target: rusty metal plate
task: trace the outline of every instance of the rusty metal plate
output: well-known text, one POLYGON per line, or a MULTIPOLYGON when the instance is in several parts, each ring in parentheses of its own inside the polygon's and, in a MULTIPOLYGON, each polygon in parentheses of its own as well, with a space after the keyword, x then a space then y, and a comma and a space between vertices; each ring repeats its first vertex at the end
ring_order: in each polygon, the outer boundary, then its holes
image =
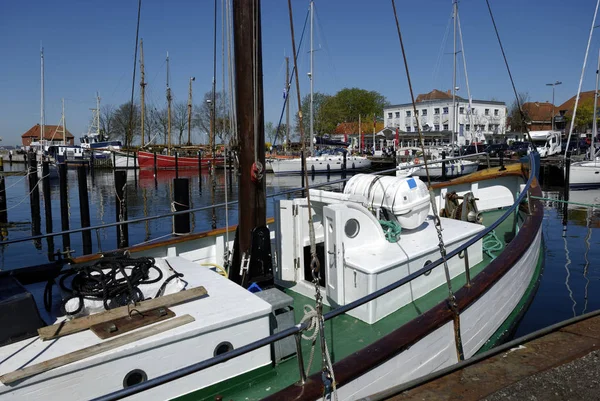
POLYGON ((174 317, 176 314, 166 307, 162 307, 141 313, 134 309, 133 308, 129 316, 120 318, 110 321, 98 324, 90 327, 90 330, 96 334, 99 338, 104 339, 110 338, 119 335, 123 334, 141 327, 174 317))

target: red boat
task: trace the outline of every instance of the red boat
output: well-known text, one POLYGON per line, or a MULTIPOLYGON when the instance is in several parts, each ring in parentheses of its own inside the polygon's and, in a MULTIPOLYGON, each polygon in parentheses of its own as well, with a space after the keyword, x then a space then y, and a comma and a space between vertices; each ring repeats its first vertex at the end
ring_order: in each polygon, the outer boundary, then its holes
MULTIPOLYGON (((210 164, 218 166, 224 166, 224 158, 218 158, 214 159, 210 158, 205 158, 178 156, 177 159, 177 169, 187 169, 198 168, 199 162, 201 159, 202 167, 208 167, 210 164)), ((175 169, 176 165, 176 157, 173 155, 165 155, 156 153, 156 163, 158 169, 175 169)), ((140 168, 154 168, 154 161, 155 153, 139 151, 138 154, 138 163, 140 168)))

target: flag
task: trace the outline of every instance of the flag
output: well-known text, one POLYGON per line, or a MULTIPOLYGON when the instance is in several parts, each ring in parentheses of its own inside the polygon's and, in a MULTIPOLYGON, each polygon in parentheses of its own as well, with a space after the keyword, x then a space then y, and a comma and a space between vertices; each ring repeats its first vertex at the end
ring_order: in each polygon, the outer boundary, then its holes
POLYGON ((396 131, 395 140, 396 142, 396 146, 399 146, 399 130, 397 126, 396 131))
POLYGON ((287 95, 287 91, 284 87, 283 94, 283 99, 286 99, 287 95))

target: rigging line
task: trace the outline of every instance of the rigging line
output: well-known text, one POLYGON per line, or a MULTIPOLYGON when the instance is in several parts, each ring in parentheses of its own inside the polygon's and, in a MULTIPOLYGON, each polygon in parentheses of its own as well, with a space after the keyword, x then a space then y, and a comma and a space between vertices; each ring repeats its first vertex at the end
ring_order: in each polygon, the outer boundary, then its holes
POLYGON ((453 12, 451 12, 442 41, 441 45, 433 72, 432 77, 432 81, 435 85, 435 80, 441 66, 444 54, 445 54, 444 50, 446 45, 450 29, 450 25, 452 21, 453 12))
MULTIPOLYGON (((139 38, 139 31, 141 10, 141 6, 142 0, 138 0, 138 8, 136 29, 135 50, 134 55, 133 74, 130 103, 129 128, 129 135, 126 135, 125 141, 127 149, 129 149, 131 145, 131 141, 133 138, 133 124, 134 102, 134 96, 136 85, 135 79, 136 77, 137 62, 137 58, 139 38)), ((126 159, 126 168, 129 164, 129 156, 126 159)))
POLYGON ((324 49, 328 59, 330 67, 333 71, 333 80, 336 87, 338 87, 337 72, 335 67, 334 60, 329 49, 328 43, 324 34, 323 25, 320 20, 320 16, 317 10, 316 3, 314 6, 314 13, 317 21, 316 25, 317 29, 317 37, 322 39, 324 49))
MULTIPOLYGON (((213 129, 212 130, 212 143, 211 156, 214 163, 215 157, 215 144, 216 134, 215 136, 216 129, 215 125, 216 119, 216 85, 217 63, 217 58, 216 53, 217 49, 216 45, 217 39, 217 0, 214 0, 214 18, 213 25, 214 23, 213 40, 213 72, 212 95, 212 117, 211 115, 213 129)), ((213 187, 215 183, 215 178, 213 178, 213 187)))
MULTIPOLYGON (((294 79, 296 71, 296 65, 294 62, 290 76, 290 80, 287 84, 288 93, 286 93, 286 97, 284 102, 277 127, 275 140, 272 146, 275 146, 278 137, 282 122, 283 117, 285 110, 289 97, 289 95, 292 89, 291 86, 292 80, 294 79)), ((304 37, 310 13, 308 10, 307 12, 302 32, 298 47, 298 53, 300 50, 304 37)))
MULTIPOLYGON (((575 101, 568 137, 564 155, 565 161, 569 150, 569 146, 574 127, 576 117, 576 113, 580 97, 581 89, 585 71, 588 56, 592 38, 593 31, 595 27, 595 24, 599 6, 600 4, 600 0, 598 0, 596 6, 590 29, 590 31, 582 68, 577 94, 575 101)), ((592 134, 596 136, 596 133, 592 134)))
MULTIPOLYGON (((516 100, 517 105, 522 122, 526 120, 525 114, 522 108, 513 78, 499 34, 491 8, 489 1, 490 0, 486 0, 487 7, 491 18, 496 36, 500 47, 504 62, 506 66, 516 100)), ((533 141, 530 135, 528 127, 524 123, 524 128, 530 144, 533 144, 533 141)), ((598 7, 596 7, 597 12, 598 7)), ((589 50, 589 43, 588 48, 589 50)), ((595 21, 595 15, 594 18, 595 21)), ((586 55, 587 58, 587 52, 586 55)))

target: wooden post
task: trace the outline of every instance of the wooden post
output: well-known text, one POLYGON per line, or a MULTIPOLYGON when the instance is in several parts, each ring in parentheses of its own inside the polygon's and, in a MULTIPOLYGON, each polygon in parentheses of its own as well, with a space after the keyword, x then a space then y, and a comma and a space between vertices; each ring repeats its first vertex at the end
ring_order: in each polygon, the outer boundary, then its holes
MULTIPOLYGON (((446 155, 445 151, 442 151, 441 155, 442 159, 441 167, 442 171, 442 180, 445 181, 447 180, 446 164, 445 159, 446 159, 446 155)), ((426 156, 424 154, 423 158, 424 160, 426 156)))
POLYGON ((200 150, 198 153, 198 166, 199 190, 201 193, 202 189, 202 153, 200 150))
POLYGON ((29 179, 30 201, 32 221, 32 235, 41 235, 40 199, 38 182, 37 165, 36 158, 32 155, 29 159, 29 179))
MULTIPOLYGON (((173 187, 174 207, 175 211, 190 210, 189 189, 189 178, 175 178, 173 187)), ((174 233, 179 235, 183 234, 187 234, 191 232, 190 225, 190 213, 173 216, 174 233)))
POLYGON ((175 155, 175 175, 177 179, 178 177, 178 153, 176 150, 175 155))
MULTIPOLYGON (((59 182, 60 207, 61 211, 61 230, 64 231, 69 230, 68 203, 67 175, 67 166, 63 163, 58 164, 59 182)), ((70 238, 69 234, 63 234, 62 237, 63 246, 63 250, 66 251, 70 250, 70 238)))
POLYGON ((154 173, 155 179, 157 176, 157 156, 156 151, 153 152, 154 162, 154 173))
MULTIPOLYGON (((4 174, 1 174, 4 170, 3 165, 3 160, 1 156, 0 158, 0 224, 8 224, 7 211, 7 207, 5 187, 5 179, 4 174)), ((11 161, 12 163, 12 158, 11 161)))
POLYGON ((116 154, 113 150, 112 155, 112 159, 113 169, 116 169, 117 168, 116 161, 116 154))
MULTIPOLYGON (((116 194, 116 200, 115 204, 116 208, 116 216, 117 222, 126 221, 127 219, 126 185, 126 172, 122 170, 114 171, 114 178, 116 194)), ((116 227, 117 235, 117 248, 124 248, 129 246, 128 237, 128 224, 121 224, 116 227)))
POLYGON ((304 151, 301 151, 301 179, 300 186, 303 188, 301 197, 305 197, 306 196, 304 188, 304 184, 305 168, 305 156, 304 151))
POLYGON ((227 152, 226 164, 228 162, 229 164, 228 171, 229 191, 231 195, 233 191, 232 179, 233 175, 233 153, 231 150, 227 152))
MULTIPOLYGON (((49 234, 53 232, 52 210, 51 195, 50 185, 49 168, 49 161, 43 161, 42 166, 44 207, 45 209, 45 218, 46 234, 49 234)), ((47 237, 48 249, 49 260, 52 261, 54 260, 54 237, 51 236, 47 237)))
POLYGON ((569 200, 569 195, 570 175, 571 153, 572 152, 568 151, 566 153, 565 167, 565 171, 564 192, 564 200, 567 201, 569 200))
MULTIPOLYGON (((90 226, 90 218, 89 201, 87 185, 86 167, 83 165, 77 167, 78 184, 80 207, 81 228, 90 226)), ((85 255, 92 253, 92 246, 91 231, 82 231, 83 253, 85 255)))

